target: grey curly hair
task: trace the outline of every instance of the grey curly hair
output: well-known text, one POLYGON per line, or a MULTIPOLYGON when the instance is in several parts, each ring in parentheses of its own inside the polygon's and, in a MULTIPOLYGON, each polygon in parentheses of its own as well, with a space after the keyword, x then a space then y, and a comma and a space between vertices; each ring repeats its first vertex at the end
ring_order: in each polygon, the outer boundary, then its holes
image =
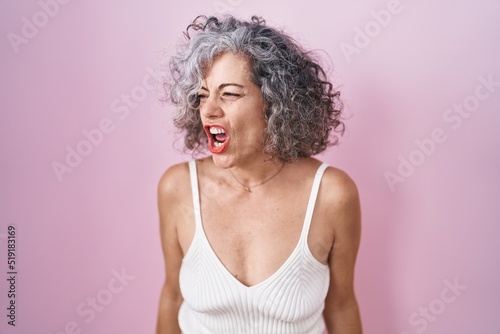
POLYGON ((166 89, 170 91, 170 99, 177 108, 177 114, 174 118, 174 125, 185 133, 184 142, 186 150, 191 150, 195 153, 204 151, 207 146, 207 138, 202 126, 199 110, 200 101, 197 94, 204 76, 204 71, 214 58, 226 52, 242 55, 250 62, 252 80, 261 90, 266 109, 265 116, 267 124, 264 152, 273 159, 278 158, 286 162, 294 162, 299 157, 308 157, 324 151, 326 146, 338 144, 338 135, 331 136, 331 131, 344 134, 344 123, 340 120, 343 105, 339 98, 340 92, 334 90, 323 69, 313 58, 312 53, 304 51, 290 36, 266 25, 262 18, 253 16, 251 21, 242 21, 228 15, 223 18, 199 16, 187 28, 185 33, 186 41, 177 54, 171 57, 169 65, 171 77, 166 89))

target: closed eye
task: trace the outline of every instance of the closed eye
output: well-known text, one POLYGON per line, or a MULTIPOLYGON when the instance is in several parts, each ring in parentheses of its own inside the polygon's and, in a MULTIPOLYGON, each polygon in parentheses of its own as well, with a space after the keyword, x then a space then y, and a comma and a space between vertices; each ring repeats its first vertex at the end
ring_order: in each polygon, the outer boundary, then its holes
POLYGON ((222 97, 228 99, 233 100, 231 99, 236 99, 242 96, 243 95, 235 93, 229 92, 224 92, 222 95, 222 97))

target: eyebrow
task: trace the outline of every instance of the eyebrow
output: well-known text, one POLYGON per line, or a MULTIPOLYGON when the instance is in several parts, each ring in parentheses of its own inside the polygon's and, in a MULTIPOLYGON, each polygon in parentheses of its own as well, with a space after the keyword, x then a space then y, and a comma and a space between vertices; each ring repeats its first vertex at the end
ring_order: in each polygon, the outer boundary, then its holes
MULTIPOLYGON (((234 83, 222 83, 222 84, 218 86, 219 90, 224 88, 228 86, 235 86, 240 88, 244 88, 244 86, 240 84, 234 83)), ((202 86, 201 89, 207 91, 207 92, 209 91, 206 87, 202 86)))

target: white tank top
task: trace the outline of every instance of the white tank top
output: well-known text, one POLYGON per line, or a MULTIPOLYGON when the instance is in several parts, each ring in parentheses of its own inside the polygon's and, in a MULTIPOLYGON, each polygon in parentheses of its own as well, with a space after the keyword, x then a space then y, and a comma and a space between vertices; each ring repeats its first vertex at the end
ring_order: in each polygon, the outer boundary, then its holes
POLYGON ((220 261, 210 245, 204 232, 201 217, 196 164, 193 159, 189 165, 194 207, 195 225, 195 233, 191 244, 183 259, 180 270, 180 287, 184 300, 180 308, 178 317, 180 328, 184 334, 275 334, 279 333, 290 334, 322 334, 326 328, 322 315, 330 278, 328 265, 321 264, 312 254, 307 243, 308 233, 322 176, 327 166, 324 162, 316 172, 299 241, 292 253, 280 268, 268 278, 254 286, 246 286, 235 278, 220 261))

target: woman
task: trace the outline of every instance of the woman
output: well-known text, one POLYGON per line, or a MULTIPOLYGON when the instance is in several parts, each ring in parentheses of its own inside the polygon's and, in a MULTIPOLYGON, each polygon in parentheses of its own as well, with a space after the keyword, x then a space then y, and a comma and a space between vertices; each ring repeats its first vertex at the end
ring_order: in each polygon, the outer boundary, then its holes
POLYGON ((165 259, 166 277, 160 299, 157 333, 197 333, 319 333, 352 334, 361 334, 361 323, 353 285, 354 267, 360 239, 360 206, 356 186, 345 172, 321 163, 310 156, 323 151, 330 142, 331 131, 343 132, 339 94, 326 79, 322 68, 287 35, 265 25, 264 20, 254 17, 248 23, 232 18, 199 17, 187 28, 187 44, 170 62, 172 77, 169 96, 179 111, 174 124, 184 131, 186 148, 198 152, 207 147, 211 154, 207 157, 170 167, 159 181, 158 198, 162 244, 165 259))

